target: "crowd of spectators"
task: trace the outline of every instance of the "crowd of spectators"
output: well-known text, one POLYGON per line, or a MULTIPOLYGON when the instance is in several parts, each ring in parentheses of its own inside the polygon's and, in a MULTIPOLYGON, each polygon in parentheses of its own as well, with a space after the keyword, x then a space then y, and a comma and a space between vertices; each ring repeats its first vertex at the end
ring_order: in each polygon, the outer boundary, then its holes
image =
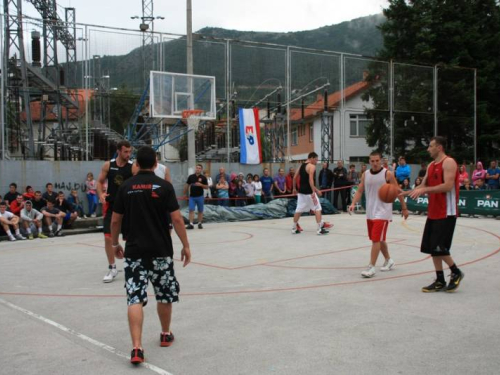
POLYGON ((22 240, 38 238, 43 239, 50 237, 63 236, 63 229, 71 229, 75 220, 89 216, 95 217, 97 204, 95 188, 96 184, 90 172, 87 179, 88 210, 85 214, 84 206, 80 199, 76 190, 72 190, 67 197, 63 191, 55 192, 53 183, 47 182, 45 192, 36 191, 30 186, 26 186, 24 193, 19 193, 17 183, 10 183, 8 192, 2 197, 0 194, 0 232, 4 231, 10 241, 22 240))
MULTIPOLYGON (((47 183, 45 192, 35 191, 32 186, 26 186, 23 192, 19 192, 17 183, 10 183, 8 192, 0 200, 0 232, 3 230, 11 241, 29 239, 62 236, 63 228, 71 228, 74 221, 80 218, 95 217, 98 204, 96 188, 97 184, 92 173, 87 173, 86 180, 87 213, 75 189, 67 196, 61 191, 55 193, 53 183, 47 183)), ((222 206, 235 206, 239 207, 255 203, 266 203, 276 198, 291 196, 293 192, 293 180, 296 170, 293 166, 287 172, 281 167, 275 176, 271 176, 269 168, 264 168, 262 175, 249 173, 245 176, 242 172, 228 174, 222 166, 213 179, 206 170, 204 174, 208 187, 202 191, 204 198, 222 206)), ((362 163, 360 170, 356 171, 356 166, 352 163, 347 170, 342 161, 338 161, 335 168, 331 169, 328 162, 323 162, 317 178, 317 185, 322 190, 330 190, 325 193, 325 198, 332 202, 336 209, 346 211, 351 199, 351 189, 359 183, 361 176, 368 167, 362 163)), ((500 169, 495 161, 491 161, 488 169, 484 169, 482 162, 478 161, 473 172, 469 175, 466 164, 459 165, 459 184, 461 190, 491 190, 500 189, 500 169)), ((406 162, 405 157, 400 156, 397 163, 389 165, 387 158, 383 158, 383 166, 394 172, 401 189, 405 190, 412 189, 421 184, 426 173, 427 163, 422 163, 416 179, 411 182, 411 168, 406 162)), ((300 176, 295 183, 300 184, 300 176)))

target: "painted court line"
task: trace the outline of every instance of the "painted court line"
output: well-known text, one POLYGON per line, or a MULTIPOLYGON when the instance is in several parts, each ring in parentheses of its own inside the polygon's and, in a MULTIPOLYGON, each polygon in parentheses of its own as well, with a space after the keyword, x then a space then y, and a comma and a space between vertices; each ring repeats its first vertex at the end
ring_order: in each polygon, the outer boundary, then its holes
MULTIPOLYGON (((87 336, 62 325, 40 315, 13 304, 0 298, 0 303, 1 303, 13 309, 21 312, 31 317, 41 321, 73 336, 77 337, 82 340, 94 345, 104 350, 114 354, 127 360, 128 361, 130 359, 128 355, 110 346, 100 342, 87 336)), ((154 365, 145 362, 140 366, 142 366, 158 374, 163 375, 172 375, 172 374, 154 365)))

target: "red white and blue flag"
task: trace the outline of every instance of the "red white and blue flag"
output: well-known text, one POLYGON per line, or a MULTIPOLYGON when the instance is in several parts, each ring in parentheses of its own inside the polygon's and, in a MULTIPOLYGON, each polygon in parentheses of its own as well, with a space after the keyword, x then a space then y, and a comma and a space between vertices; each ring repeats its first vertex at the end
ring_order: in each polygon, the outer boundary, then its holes
POLYGON ((240 108, 239 111, 240 135, 240 163, 245 164, 260 164, 262 161, 262 152, 260 138, 260 128, 259 117, 257 108, 247 109, 240 108))

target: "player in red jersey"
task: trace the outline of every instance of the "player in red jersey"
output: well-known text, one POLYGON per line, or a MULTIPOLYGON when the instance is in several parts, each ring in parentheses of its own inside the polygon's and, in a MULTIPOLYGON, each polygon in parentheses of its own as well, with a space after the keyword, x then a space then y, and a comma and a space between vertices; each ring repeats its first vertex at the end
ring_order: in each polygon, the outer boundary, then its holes
POLYGON ((428 194, 429 199, 428 210, 428 215, 422 239, 421 251, 432 256, 437 278, 431 285, 422 288, 422 292, 436 292, 440 291, 453 292, 458 288, 464 276, 463 272, 458 268, 450 255, 450 251, 456 222, 458 214, 459 182, 458 166, 455 160, 445 154, 446 141, 444 137, 437 136, 432 138, 428 148, 428 152, 433 160, 430 164, 421 184, 416 189, 402 193, 416 199, 424 194, 428 194), (447 287, 443 270, 443 262, 447 264, 451 270, 450 281, 447 287))

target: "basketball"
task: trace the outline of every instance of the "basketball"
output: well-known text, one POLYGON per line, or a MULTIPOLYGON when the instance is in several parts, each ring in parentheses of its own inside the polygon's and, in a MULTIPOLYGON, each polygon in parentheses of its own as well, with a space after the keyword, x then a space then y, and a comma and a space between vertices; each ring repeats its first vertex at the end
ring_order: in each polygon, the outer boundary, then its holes
POLYGON ((387 183, 383 185, 379 189, 378 193, 380 200, 381 200, 386 203, 393 203, 397 197, 399 193, 399 188, 395 185, 387 183))

